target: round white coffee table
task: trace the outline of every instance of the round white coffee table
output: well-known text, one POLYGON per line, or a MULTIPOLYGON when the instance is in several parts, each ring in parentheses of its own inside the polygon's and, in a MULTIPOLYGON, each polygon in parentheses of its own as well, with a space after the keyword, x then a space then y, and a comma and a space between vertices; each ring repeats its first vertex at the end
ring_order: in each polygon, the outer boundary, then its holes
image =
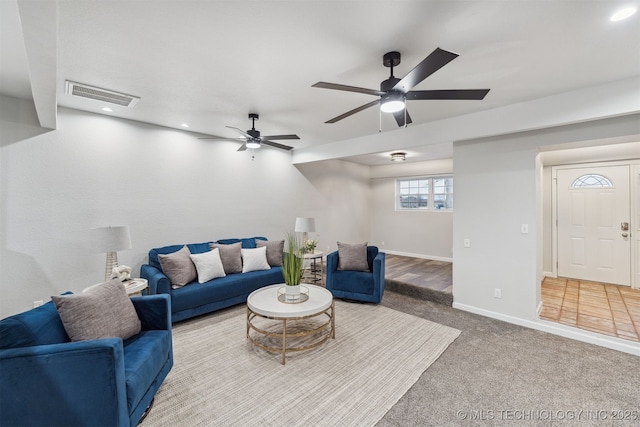
POLYGON ((278 298, 278 291, 285 284, 278 284, 261 288, 251 293, 247 299, 247 310, 246 335, 251 343, 267 351, 282 353, 282 365, 286 363, 286 353, 306 350, 317 347, 331 338, 335 339, 335 309, 332 293, 323 287, 307 284, 302 284, 308 291, 308 299, 300 303, 281 302, 278 298), (314 325, 311 329, 299 330, 292 333, 287 331, 287 321, 300 320, 323 315, 327 316, 326 322, 319 325, 314 325), (254 321, 257 317, 281 321, 282 325, 281 330, 273 331, 268 331, 255 325, 254 321), (281 339, 281 346, 277 347, 263 344, 255 340, 250 333, 251 329, 267 337, 277 337, 281 339), (308 344, 296 347, 287 347, 287 338, 313 336, 314 340, 308 344))

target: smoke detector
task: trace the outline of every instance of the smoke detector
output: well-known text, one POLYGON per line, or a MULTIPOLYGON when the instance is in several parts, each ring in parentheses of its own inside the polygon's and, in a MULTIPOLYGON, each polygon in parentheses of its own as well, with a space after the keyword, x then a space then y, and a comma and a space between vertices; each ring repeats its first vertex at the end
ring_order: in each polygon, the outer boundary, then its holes
POLYGON ((133 108, 141 98, 139 97, 101 88, 67 80, 65 83, 65 93, 74 96, 76 96, 113 104, 129 108, 133 108))

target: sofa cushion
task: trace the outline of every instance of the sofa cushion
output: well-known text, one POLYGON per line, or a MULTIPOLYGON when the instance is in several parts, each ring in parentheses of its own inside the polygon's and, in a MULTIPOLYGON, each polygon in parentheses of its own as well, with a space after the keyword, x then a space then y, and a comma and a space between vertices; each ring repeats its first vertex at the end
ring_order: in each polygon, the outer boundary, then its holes
POLYGON ((63 343, 71 341, 70 340, 65 330, 60 317, 53 302, 49 301, 41 306, 35 308, 6 318, 0 321, 0 348, 4 349, 63 343))
POLYGON ((338 270, 367 271, 369 271, 369 267, 367 259, 367 243, 349 244, 337 242, 339 259, 338 260, 338 270))
POLYGON ((162 267, 163 273, 169 278, 172 288, 178 288, 194 281, 197 277, 197 272, 194 264, 190 257, 191 253, 186 245, 177 251, 169 254, 161 254, 157 256, 162 267))
POLYGON ((191 254, 190 257, 196 267, 199 283, 203 283, 216 278, 225 276, 224 268, 220 256, 219 248, 215 248, 207 252, 200 254, 191 254))
POLYGON ((282 266, 283 260, 284 240, 274 241, 256 240, 256 247, 266 247, 266 254, 268 263, 272 267, 278 266, 282 266))
POLYGON ((115 279, 98 286, 93 287, 86 292, 52 297, 66 331, 72 341, 91 340, 112 337, 118 337, 124 340, 140 332, 141 324, 136 311, 121 281, 115 279))
POLYGON ((232 244, 227 244, 213 243, 210 245, 211 249, 218 248, 224 269, 226 274, 238 273, 242 272, 242 258, 241 256, 242 242, 237 242, 232 244))
POLYGON ((125 373, 125 381, 127 393, 127 404, 129 412, 136 407, 159 373, 168 360, 171 349, 171 333, 167 330, 150 330, 141 332, 141 333, 123 342, 124 351, 125 373))
POLYGON ((248 249, 241 249, 242 259, 242 272, 244 273, 253 271, 266 270, 271 268, 268 262, 267 263, 266 247, 260 247, 262 248, 248 249))
POLYGON ((255 237, 245 238, 237 238, 221 239, 213 243, 224 244, 232 244, 240 242, 242 244, 242 248, 249 249, 256 248, 256 240, 268 240, 264 237, 260 236, 255 237))

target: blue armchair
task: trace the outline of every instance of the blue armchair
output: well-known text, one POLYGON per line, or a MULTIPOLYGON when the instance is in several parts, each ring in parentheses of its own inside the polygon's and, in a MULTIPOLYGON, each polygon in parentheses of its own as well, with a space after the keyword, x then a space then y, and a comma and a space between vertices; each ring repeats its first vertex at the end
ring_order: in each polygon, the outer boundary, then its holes
POLYGON ((338 250, 327 255, 326 276, 326 288, 331 291, 334 297, 365 302, 379 303, 382 299, 384 291, 385 281, 385 253, 379 251, 376 246, 367 246, 367 258, 369 271, 360 271, 338 270, 339 260, 339 255, 338 250))
POLYGON ((156 392, 173 365, 170 300, 168 294, 131 298, 141 323, 141 332, 126 340, 112 338, 71 342, 53 302, 4 319, 0 323, 0 426, 135 426, 150 405, 156 392))

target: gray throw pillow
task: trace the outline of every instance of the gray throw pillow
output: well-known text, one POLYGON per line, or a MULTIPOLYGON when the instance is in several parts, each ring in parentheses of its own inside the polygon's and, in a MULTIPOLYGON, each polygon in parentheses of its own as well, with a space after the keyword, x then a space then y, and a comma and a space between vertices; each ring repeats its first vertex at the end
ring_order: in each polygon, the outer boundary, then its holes
POLYGON ((197 276, 197 271, 190 257, 191 253, 186 245, 177 251, 169 254, 159 254, 158 258, 162 268, 163 273, 169 278, 172 288, 176 289, 196 280, 197 276))
POLYGON ((367 260, 367 242, 356 244, 349 244, 337 242, 338 250, 338 270, 369 271, 369 268, 367 260))
POLYGON ((242 259, 241 255, 242 243, 238 242, 233 244, 225 244, 211 243, 209 248, 213 249, 218 248, 219 250, 221 260, 224 268, 225 274, 229 274, 242 272, 242 259))
POLYGON ((66 332, 72 341, 90 340, 113 337, 118 337, 124 340, 139 333, 141 329, 141 324, 136 311, 126 291, 123 283, 116 279, 95 286, 83 293, 64 295, 56 295, 51 297, 57 309, 66 332))
POLYGON ((267 248, 266 251, 267 261, 271 267, 282 266, 283 260, 284 240, 276 241, 265 241, 260 239, 256 239, 256 247, 259 248, 264 246, 267 248))

